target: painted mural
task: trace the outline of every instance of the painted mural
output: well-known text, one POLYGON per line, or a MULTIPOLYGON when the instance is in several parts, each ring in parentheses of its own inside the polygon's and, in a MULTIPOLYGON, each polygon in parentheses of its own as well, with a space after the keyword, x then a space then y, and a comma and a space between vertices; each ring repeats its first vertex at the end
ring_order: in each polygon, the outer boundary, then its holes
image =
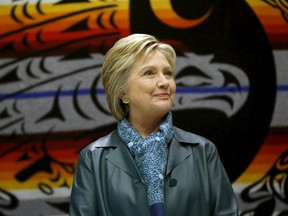
POLYGON ((75 168, 79 151, 91 142, 115 129, 116 123, 109 111, 100 77, 102 61, 105 54, 115 41, 132 33, 149 33, 172 45, 177 52, 176 73, 177 92, 172 111, 174 124, 187 130, 206 136, 216 144, 220 157, 233 185, 239 204, 239 216, 288 216, 288 19, 288 4, 286 0, 197 0, 189 1, 165 0, 0 0, 0 216, 59 216, 68 215, 69 197, 75 168))

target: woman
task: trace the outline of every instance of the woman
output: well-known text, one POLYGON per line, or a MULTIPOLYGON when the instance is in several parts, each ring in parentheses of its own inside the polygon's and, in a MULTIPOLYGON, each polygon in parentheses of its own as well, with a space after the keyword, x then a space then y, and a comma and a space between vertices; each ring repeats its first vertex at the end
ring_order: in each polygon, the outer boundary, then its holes
POLYGON ((102 71, 102 81, 106 92, 108 104, 114 117, 118 120, 117 130, 91 144, 80 152, 72 189, 70 204, 70 216, 109 216, 186 216, 190 215, 201 216, 233 216, 237 215, 238 207, 232 187, 221 163, 216 148, 212 142, 198 135, 180 129, 172 125, 172 114, 170 110, 173 103, 176 89, 174 70, 176 56, 175 52, 171 46, 160 42, 154 36, 143 34, 134 34, 121 39, 109 50, 104 59, 102 71))

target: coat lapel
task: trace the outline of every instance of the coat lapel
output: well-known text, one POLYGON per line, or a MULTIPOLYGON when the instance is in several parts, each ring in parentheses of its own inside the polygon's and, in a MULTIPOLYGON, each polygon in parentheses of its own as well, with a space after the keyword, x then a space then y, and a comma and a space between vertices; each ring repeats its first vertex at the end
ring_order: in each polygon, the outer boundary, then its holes
POLYGON ((141 178, 139 173, 134 162, 134 160, 125 144, 120 138, 116 131, 111 135, 111 139, 109 142, 115 146, 116 146, 116 148, 108 154, 106 156, 107 159, 117 167, 125 172, 131 176, 132 176, 140 181, 141 181, 141 178))
POLYGON ((192 154, 192 150, 191 145, 198 145, 198 142, 191 136, 187 136, 186 137, 187 133, 176 127, 174 127, 175 131, 175 134, 171 142, 169 147, 168 160, 166 172, 166 176, 170 174, 175 167, 176 167, 188 157, 192 154))

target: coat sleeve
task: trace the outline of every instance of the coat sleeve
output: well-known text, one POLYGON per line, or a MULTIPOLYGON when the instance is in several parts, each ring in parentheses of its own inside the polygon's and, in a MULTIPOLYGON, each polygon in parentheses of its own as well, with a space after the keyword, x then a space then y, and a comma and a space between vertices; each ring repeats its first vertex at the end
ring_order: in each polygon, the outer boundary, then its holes
POLYGON ((71 192, 69 210, 69 216, 95 216, 100 215, 97 213, 96 198, 96 193, 95 178, 94 173, 92 167, 92 161, 90 157, 80 152, 76 169, 74 175, 73 183, 71 192))
POLYGON ((211 215, 216 216, 238 216, 238 206, 237 202, 232 186, 224 168, 220 160, 218 152, 214 144, 209 145, 208 158, 207 157, 208 163, 209 180, 209 184, 211 191, 211 207, 212 207, 211 211, 211 215))

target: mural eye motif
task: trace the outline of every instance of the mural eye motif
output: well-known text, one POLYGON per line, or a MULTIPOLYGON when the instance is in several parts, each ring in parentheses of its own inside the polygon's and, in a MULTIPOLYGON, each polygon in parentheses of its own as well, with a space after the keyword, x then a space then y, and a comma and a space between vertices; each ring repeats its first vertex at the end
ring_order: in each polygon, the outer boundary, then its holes
POLYGON ((238 111, 243 105, 245 103, 249 93, 249 81, 246 73, 236 66, 226 63, 222 63, 212 62, 214 55, 200 56, 193 53, 189 53, 184 57, 178 57, 176 67, 178 69, 176 73, 176 82, 178 87, 176 99, 173 109, 177 110, 198 108, 203 109, 216 109, 226 114, 227 117, 230 117, 238 111))

